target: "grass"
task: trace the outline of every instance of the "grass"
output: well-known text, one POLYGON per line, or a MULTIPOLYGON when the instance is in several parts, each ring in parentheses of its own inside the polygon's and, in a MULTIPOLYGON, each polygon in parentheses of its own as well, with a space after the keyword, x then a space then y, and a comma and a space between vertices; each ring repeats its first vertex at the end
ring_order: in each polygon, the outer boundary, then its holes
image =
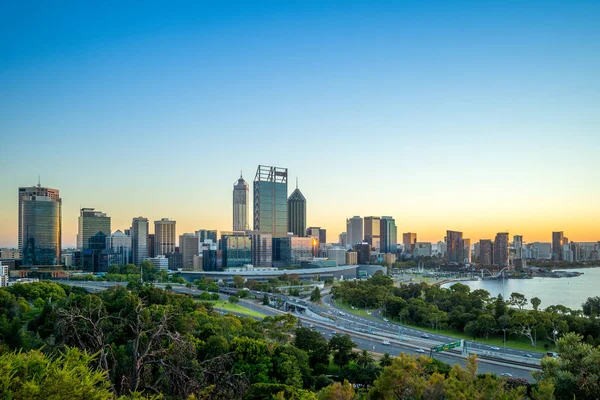
POLYGON ((248 316, 253 317, 262 318, 266 317, 266 315, 258 312, 239 305, 237 304, 233 304, 225 300, 219 300, 217 301, 204 301, 204 302, 212 304, 213 308, 218 310, 229 311, 248 316))
MULTIPOLYGON (((483 338, 478 338, 474 339, 470 336, 452 329, 445 328, 436 330, 432 328, 403 323, 402 326, 408 327, 425 331, 431 333, 442 335, 459 339, 463 339, 489 345, 494 345, 501 348, 504 346, 503 341, 503 336, 491 336, 487 339, 483 338)), ((547 351, 544 347, 544 343, 550 345, 549 351, 553 351, 554 345, 551 341, 541 339, 537 341, 537 349, 532 345, 528 338, 522 337, 511 337, 510 334, 507 338, 507 347, 521 350, 529 352, 537 352, 544 353, 547 351)), ((332 300, 337 308, 371 320, 378 321, 378 319, 366 313, 364 309, 353 310, 350 305, 332 300)), ((389 321, 397 323, 400 321, 394 320, 389 321)))

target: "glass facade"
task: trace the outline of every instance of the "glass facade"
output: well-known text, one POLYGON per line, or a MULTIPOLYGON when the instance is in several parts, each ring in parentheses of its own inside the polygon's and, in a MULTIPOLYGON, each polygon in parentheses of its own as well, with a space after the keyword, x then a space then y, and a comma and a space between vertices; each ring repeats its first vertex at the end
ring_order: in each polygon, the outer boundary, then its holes
POLYGON ((32 196, 22 200, 21 209, 21 217, 23 240, 23 251, 22 253, 23 265, 29 266, 38 265, 57 265, 60 263, 61 243, 61 203, 60 199, 54 200, 46 196, 32 196))
POLYGON ((258 168, 254 184, 254 230, 271 234, 274 237, 286 237, 287 233, 287 169, 272 167, 261 166, 258 168))
POLYGON ((252 263, 252 243, 250 237, 245 235, 244 236, 234 235, 222 235, 221 243, 223 254, 223 264, 225 268, 238 267, 252 263))

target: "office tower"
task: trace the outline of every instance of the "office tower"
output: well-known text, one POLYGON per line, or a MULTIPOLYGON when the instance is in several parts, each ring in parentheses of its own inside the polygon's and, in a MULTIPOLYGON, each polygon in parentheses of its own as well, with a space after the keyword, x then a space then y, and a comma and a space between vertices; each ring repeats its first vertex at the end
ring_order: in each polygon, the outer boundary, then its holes
POLYGON ((142 217, 138 217, 132 219, 131 235, 133 259, 133 263, 139 267, 142 261, 149 257, 148 246, 148 236, 149 222, 147 218, 142 217))
POLYGON ((249 212, 249 186, 240 173, 240 178, 234 183, 233 194, 233 231, 239 231, 248 230, 249 228, 248 218, 249 212))
POLYGON ((328 259, 336 261, 337 266, 346 265, 346 254, 347 250, 343 248, 329 248, 331 249, 327 249, 327 257, 328 259))
POLYGON ((287 201, 287 232, 288 232, 300 237, 305 236, 306 224, 306 199, 296 185, 296 188, 288 198, 287 201))
POLYGON ((557 232, 552 232, 552 259, 558 261, 563 260, 563 245, 565 244, 565 240, 563 231, 559 231, 557 232))
POLYGON ((461 239, 460 241, 460 245, 462 249, 461 261, 459 262, 469 263, 471 262, 472 254, 471 246, 471 242, 470 239, 461 239))
POLYGON ((362 243, 358 243, 354 245, 354 250, 356 251, 357 255, 357 260, 358 264, 368 264, 370 260, 371 252, 371 246, 368 242, 364 242, 362 243))
POLYGON ((420 257, 431 257, 432 253, 432 243, 428 242, 417 242, 413 251, 413 255, 415 258, 420 257))
POLYGON ((345 232, 343 232, 339 234, 339 239, 338 243, 341 247, 345 247, 346 246, 348 242, 347 237, 347 233, 345 232))
POLYGON ((397 253, 397 228, 394 219, 390 216, 382 216, 380 223, 380 234, 381 242, 380 251, 384 253, 397 253))
POLYGON ((495 238, 494 245, 494 264, 500 266, 500 267, 509 266, 509 233, 498 233, 495 238))
POLYGON ((479 261, 482 266, 490 266, 494 264, 493 255, 494 257, 494 245, 492 240, 486 239, 480 239, 479 244, 479 261))
POLYGON ((150 234, 150 232, 147 236, 147 257, 151 258, 155 257, 155 234, 150 234))
POLYGON ((179 252, 182 256, 182 269, 193 269, 193 257, 199 255, 199 243, 198 238, 195 234, 189 233, 185 233, 179 236, 179 252))
POLYGON ((513 236, 513 247, 515 251, 515 259, 523 259, 523 236, 521 235, 517 235, 513 236))
POLYGON ((173 221, 168 218, 163 218, 154 222, 154 250, 155 256, 166 255, 166 254, 175 252, 176 238, 176 221, 173 221))
POLYGON ((52 201, 61 203, 61 201, 58 189, 42 187, 38 181, 38 186, 28 187, 20 187, 18 190, 18 249, 21 256, 23 255, 24 239, 23 234, 22 205, 24 200, 29 199, 33 196, 37 196, 48 197, 52 201))
POLYGON ((358 263, 358 254, 357 252, 352 250, 348 250, 346 253, 346 265, 357 265, 358 263))
POLYGON ((320 227, 310 227, 306 229, 306 234, 305 236, 309 237, 314 238, 317 240, 319 245, 323 245, 326 244, 326 229, 324 229, 320 227))
POLYGON ((260 232, 271 234, 275 238, 287 236, 287 169, 283 168, 259 165, 254 180, 254 205, 253 209, 254 215, 254 230, 260 232))
POLYGON ((218 242, 217 237, 217 230, 211 230, 202 229, 195 231, 195 233, 196 237, 197 236, 200 243, 203 243, 207 241, 207 240, 211 241, 216 244, 218 242))
POLYGON ((110 251, 109 256, 109 265, 125 265, 133 262, 132 253, 132 246, 131 237, 119 230, 111 234, 107 239, 107 246, 110 251))
POLYGON ((380 234, 380 217, 370 216, 364 218, 364 241, 368 243, 372 247, 378 250, 380 249, 380 243, 381 239, 380 234))
POLYGON ((238 231, 234 232, 221 232, 221 245, 223 264, 223 268, 241 267, 252 263, 252 244, 251 237, 244 231, 238 231))
POLYGON ((318 240, 312 237, 305 237, 289 236, 285 238, 273 238, 273 262, 283 267, 296 266, 301 266, 302 262, 311 262, 313 259, 317 250, 318 240))
POLYGON ((253 231, 249 233, 251 237, 252 257, 252 263, 254 266, 267 267, 272 267, 272 244, 273 238, 271 234, 257 231, 253 231))
POLYGON ((56 189, 43 188, 38 183, 38 187, 19 188, 19 247, 23 266, 50 265, 59 265, 61 258, 61 208, 62 202, 56 189))
POLYGON ((415 245, 417 241, 417 235, 418 234, 409 232, 407 233, 403 233, 403 238, 404 252, 407 253, 412 253, 415 247, 415 245))
POLYGON ((448 230, 446 237, 446 244, 447 262, 462 262, 463 247, 462 240, 462 232, 452 231, 448 230))
POLYGON ((90 249, 97 250, 101 250, 106 248, 106 238, 110 236, 111 232, 111 219, 106 214, 99 211, 95 211, 94 208, 81 208, 78 222, 77 249, 82 250, 90 249))
POLYGON ((351 247, 358 243, 362 243, 364 238, 363 233, 363 220, 360 216, 355 216, 346 220, 347 228, 347 245, 351 247))

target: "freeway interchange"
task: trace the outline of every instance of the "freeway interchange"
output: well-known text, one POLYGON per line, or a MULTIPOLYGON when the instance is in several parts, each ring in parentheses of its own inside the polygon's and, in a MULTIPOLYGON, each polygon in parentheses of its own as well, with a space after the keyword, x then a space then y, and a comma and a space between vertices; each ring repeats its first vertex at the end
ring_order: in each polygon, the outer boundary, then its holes
MULTIPOLYGON (((298 318, 302 325, 320 332, 328 339, 337 333, 349 335, 358 348, 378 353, 389 353, 392 357, 402 353, 414 355, 429 355, 431 347, 456 341, 457 339, 404 326, 388 321, 375 311, 371 320, 336 308, 329 295, 323 296, 323 304, 316 304, 303 300, 280 294, 268 294, 272 303, 285 304, 285 310, 264 306, 255 301, 240 300, 240 305, 263 314, 272 316, 290 313, 298 318)), ((469 353, 476 353, 479 358, 479 373, 503 374, 532 381, 531 371, 539 369, 539 360, 542 355, 535 353, 525 357, 524 352, 513 348, 499 349, 489 345, 470 341, 465 341, 469 353)), ((464 348, 456 349, 431 354, 434 358, 451 365, 458 363, 465 367, 466 354, 464 348)), ((58 280, 61 283, 83 287, 91 291, 100 291, 122 283, 115 282, 81 281, 58 280)), ((172 284, 172 291, 184 294, 199 294, 203 291, 198 289, 172 284)), ((234 294, 237 290, 225 288, 219 294, 221 299, 227 300, 229 295, 234 294)), ((264 294, 257 291, 249 291, 253 295, 260 299, 264 294)), ((157 284, 158 288, 166 284, 157 284)))

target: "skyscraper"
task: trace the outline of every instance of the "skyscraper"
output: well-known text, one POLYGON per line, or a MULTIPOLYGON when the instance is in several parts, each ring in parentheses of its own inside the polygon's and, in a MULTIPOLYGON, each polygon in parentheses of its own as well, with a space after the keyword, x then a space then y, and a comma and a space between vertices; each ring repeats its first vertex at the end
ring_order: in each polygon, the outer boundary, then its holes
POLYGON ((565 244, 565 240, 563 231, 559 231, 555 232, 552 232, 552 260, 563 260, 563 245, 565 244))
POLYGON ((404 252, 408 253, 412 253, 414 250, 417 240, 417 235, 418 234, 409 232, 407 233, 403 233, 403 238, 404 252))
POLYGON ((94 208, 81 208, 78 220, 77 249, 82 250, 90 249, 99 250, 106 248, 106 238, 111 236, 111 219, 106 214, 99 211, 95 211, 94 208))
POLYGON ((509 233, 497 233, 494 243, 494 264, 502 267, 509 266, 509 233))
POLYGON ((18 191, 18 248, 22 257, 23 253, 24 242, 25 243, 22 226, 23 226, 22 208, 24 200, 31 200, 31 196, 36 196, 47 197, 51 200, 61 204, 61 200, 59 194, 59 190, 50 188, 42 187, 38 181, 38 186, 28 187, 20 187, 18 191))
POLYGON ((348 241, 347 236, 347 232, 343 232, 339 234, 339 240, 338 244, 342 247, 344 247, 346 246, 348 241))
POLYGON ((249 186, 240 173, 240 178, 234 183, 233 194, 233 231, 239 231, 248 230, 249 228, 248 218, 249 210, 249 186))
POLYGON ((514 235, 513 238, 513 247, 515 251, 515 259, 523 259, 523 236, 521 235, 514 235))
POLYGON ((381 239, 380 234, 380 217, 370 216, 364 218, 364 239, 372 248, 380 249, 380 243, 381 239))
POLYGON ((480 250, 479 261, 482 266, 490 266, 494 263, 493 260, 494 249, 492 240, 486 239, 480 239, 480 250))
POLYGON ((43 265, 59 265, 61 256, 61 208, 62 202, 59 196, 59 190, 44 188, 39 185, 37 187, 19 188, 19 248, 24 266, 43 265))
POLYGON ((471 243, 470 239, 466 238, 462 238, 460 242, 462 249, 461 261, 459 262, 469 263, 471 262, 472 254, 471 247, 471 243))
POLYGON ((314 238, 318 240, 319 245, 321 244, 325 244, 326 242, 326 229, 319 227, 310 227, 306 229, 306 234, 305 236, 314 238))
POLYGON ((446 248, 447 258, 448 262, 462 262, 463 247, 462 238, 462 232, 448 230, 446 236, 446 248))
POLYGON ((131 237, 127 235, 119 230, 111 234, 107 239, 107 246, 110 250, 109 257, 109 265, 124 265, 128 264, 132 262, 132 252, 131 237))
POLYGON ((305 236, 306 226, 306 199, 296 185, 296 189, 292 193, 287 200, 287 232, 293 233, 295 235, 300 237, 305 236))
POLYGON ((132 219, 131 235, 133 259, 133 263, 139 267, 142 261, 149 257, 148 254, 148 233, 149 223, 147 218, 142 217, 138 217, 132 219))
POLYGON ((168 218, 163 218, 154 222, 155 227, 154 236, 154 250, 155 256, 165 255, 175 252, 176 242, 176 221, 173 221, 168 218))
POLYGON ((382 216, 381 218, 380 227, 381 247, 380 251, 384 253, 397 253, 397 229, 394 218, 390 216, 382 216))
POLYGON ((353 248, 356 243, 362 243, 364 238, 363 233, 363 220, 360 216, 355 216, 346 220, 347 228, 347 245, 353 248))
POLYGON ((254 180, 254 205, 253 209, 254 215, 254 230, 257 231, 271 234, 274 238, 287 237, 287 179, 288 173, 286 168, 259 165, 254 180))
POLYGON ((198 238, 195 234, 189 233, 185 233, 179 236, 179 251, 182 255, 182 268, 187 269, 193 269, 193 257, 199 255, 199 243, 198 238))
POLYGON ((273 238, 271 234, 257 231, 253 231, 250 233, 251 241, 251 248, 252 264, 255 266, 268 267, 272 267, 272 246, 273 238))

